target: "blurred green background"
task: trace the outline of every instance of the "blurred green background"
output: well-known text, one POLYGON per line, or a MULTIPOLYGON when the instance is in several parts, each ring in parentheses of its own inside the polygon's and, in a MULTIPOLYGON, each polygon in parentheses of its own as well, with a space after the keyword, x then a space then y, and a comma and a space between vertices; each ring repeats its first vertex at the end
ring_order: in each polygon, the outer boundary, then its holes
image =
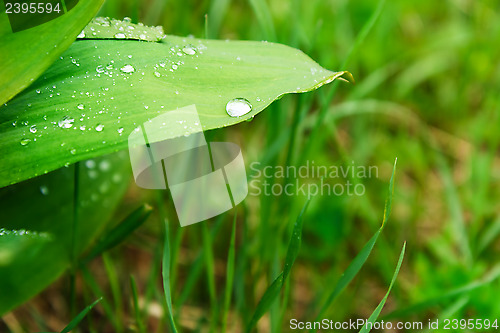
MULTIPOLYGON (((326 166, 352 165, 378 166, 378 178, 353 180, 364 184, 367 192, 362 196, 315 196, 304 217, 304 240, 287 287, 287 302, 280 301, 257 325, 260 332, 289 332, 288 319, 312 320, 339 277, 362 247, 380 226, 394 158, 398 158, 392 215, 370 258, 353 282, 329 308, 323 317, 338 321, 368 317, 386 292, 403 242, 407 241, 406 257, 400 274, 382 315, 391 320, 427 322, 428 318, 479 318, 500 319, 498 254, 500 249, 500 61, 500 6, 497 0, 471 0, 421 1, 389 0, 384 3, 371 0, 249 1, 107 0, 99 15, 117 18, 131 17, 133 22, 163 26, 166 34, 215 38, 219 39, 264 40, 286 44, 302 50, 326 69, 351 71, 356 80, 355 86, 338 81, 306 94, 285 96, 249 122, 209 132, 208 137, 215 141, 228 140, 242 146, 248 173, 250 163, 258 161, 265 165, 304 165, 307 161, 326 166), (364 39, 358 38, 376 10, 382 11, 364 39)), ((252 313, 263 292, 281 270, 292 225, 306 199, 302 196, 249 196, 238 209, 234 295, 229 320, 229 332, 240 332, 252 313)), ((123 304, 106 313, 99 305, 89 315, 88 330, 97 332, 134 331, 133 312, 130 302, 129 274, 135 275, 144 308, 148 331, 168 331, 162 304, 161 273, 161 224, 155 215, 126 242, 92 263, 90 271, 94 278, 84 277, 80 283, 99 286, 80 288, 83 300, 91 300, 98 287, 107 296, 122 293, 123 304), (115 277, 110 279, 108 266, 112 266, 115 277)), ((230 237, 232 214, 182 229, 171 222, 174 257, 172 296, 178 324, 184 331, 207 331, 211 305, 205 270, 195 276, 192 268, 206 256, 202 240, 204 232, 212 232, 215 282, 218 293, 224 289, 227 252, 230 237)), ((69 318, 69 314, 48 309, 47 300, 62 298, 65 284, 60 282, 6 318, 11 330, 14 318, 26 327, 53 327, 69 318)), ((126 208, 150 200, 151 194, 132 186, 122 204, 126 208)), ((169 213, 175 222, 175 212, 170 208, 169 213)))

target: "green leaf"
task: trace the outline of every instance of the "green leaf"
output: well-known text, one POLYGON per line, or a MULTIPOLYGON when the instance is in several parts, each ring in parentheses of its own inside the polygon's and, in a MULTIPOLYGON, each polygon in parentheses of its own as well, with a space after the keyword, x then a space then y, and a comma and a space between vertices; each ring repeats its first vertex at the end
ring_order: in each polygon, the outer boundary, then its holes
MULTIPOLYGON (((2 214, 0 228, 11 230, 29 230, 48 237, 23 237, 7 242, 7 238, 0 236, 0 299, 0 315, 19 305, 45 288, 66 270, 70 266, 73 246, 72 237, 74 170, 72 166, 14 185, 0 189, 0 210, 2 214)), ((116 206, 127 188, 130 175, 128 154, 122 152, 82 163, 80 170, 79 205, 78 210, 80 223, 76 232, 75 253, 79 255, 88 248, 90 243, 96 239, 105 228, 113 213, 116 206)))
POLYGON ((31 84, 37 78, 70 46, 77 36, 100 8, 104 0, 87 0, 78 2, 76 6, 65 14, 43 24, 24 30, 13 33, 4 6, 0 6, 0 74, 0 105, 5 103, 31 84))
POLYGON ((102 298, 95 300, 91 305, 88 306, 77 315, 61 332, 62 333, 66 333, 72 331, 80 322, 94 306, 102 300, 102 298))
POLYGON ((391 281, 390 285, 386 294, 382 300, 368 319, 365 325, 360 331, 360 333, 367 333, 371 331, 370 325, 372 325, 376 321, 382 310, 394 285, 400 270, 403 260, 406 246, 406 242, 405 242, 401 251, 397 265, 391 281))
MULTIPOLYGON (((162 43, 153 43, 130 40, 77 40, 41 78, 6 106, 0 107, 0 150, 2 157, 0 164, 0 187, 12 184, 58 168, 66 164, 126 149, 128 136, 136 127, 164 112, 195 104, 204 130, 229 126, 251 118, 283 94, 310 91, 343 76, 352 79, 349 72, 332 72, 324 69, 300 51, 283 45, 263 42, 236 41, 232 42, 167 36, 162 43), (226 103, 235 98, 244 98, 251 102, 252 111, 242 117, 229 117, 225 110, 226 103)), ((188 134, 190 130, 173 121, 164 126, 165 139, 188 134)))
POLYGON ((259 320, 270 308, 274 301, 278 296, 285 283, 288 276, 298 254, 300 248, 302 237, 303 216, 309 204, 310 200, 308 199, 298 216, 294 226, 289 244, 285 261, 284 269, 267 289, 259 302, 250 322, 246 328, 246 332, 250 332, 255 326, 259 320))
POLYGON ((92 20, 82 31, 77 38, 84 39, 125 39, 146 41, 157 42, 162 40, 165 36, 162 26, 152 27, 145 26, 142 24, 137 24, 131 23, 130 18, 127 18, 122 21, 106 17, 97 17, 92 20))

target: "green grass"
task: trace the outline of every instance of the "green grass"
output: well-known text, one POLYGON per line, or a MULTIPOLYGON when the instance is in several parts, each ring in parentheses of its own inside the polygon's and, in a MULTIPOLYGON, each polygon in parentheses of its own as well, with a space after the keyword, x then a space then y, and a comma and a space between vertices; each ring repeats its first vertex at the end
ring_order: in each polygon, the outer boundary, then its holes
MULTIPOLYGON (((500 136, 499 70, 500 15, 495 0, 469 2, 457 1, 325 1, 204 1, 200 4, 182 1, 107 1, 99 15, 131 19, 150 25, 162 25, 167 34, 235 40, 271 40, 301 49, 325 69, 350 71, 356 79, 356 85, 335 83, 304 94, 283 96, 247 122, 206 132, 211 141, 233 141, 242 147, 249 181, 256 177, 249 164, 258 161, 263 166, 298 165, 314 160, 316 165, 377 165, 379 176, 368 179, 347 176, 345 180, 366 186, 364 196, 314 196, 302 216, 306 196, 250 196, 236 209, 208 221, 180 229, 171 200, 134 186, 129 175, 122 173, 124 182, 100 198, 118 203, 110 224, 95 227, 95 215, 112 215, 105 206, 94 214, 83 206, 79 226, 103 230, 101 238, 80 239, 80 244, 95 243, 79 258, 75 292, 76 314, 71 315, 67 276, 59 280, 41 294, 2 318, 0 331, 25 332, 41 330, 60 331, 86 306, 102 296, 102 300, 77 324, 79 332, 174 332, 217 331, 288 332, 291 317, 306 321, 325 318, 337 321, 359 318, 392 321, 423 321, 439 318, 500 318, 498 253, 500 230, 499 198, 500 136), (300 242, 292 242, 298 230, 293 226, 301 216, 300 242), (46 300, 60 300, 63 311, 55 311, 46 300), (399 164, 395 181, 393 161, 396 157, 399 164)), ((53 221, 72 223, 72 206, 45 204, 44 197, 57 196, 58 203, 73 196, 73 169, 64 168, 27 182, 2 189, 2 228, 42 230, 53 221), (40 195, 41 185, 50 188, 49 196, 40 195)), ((85 162, 81 162, 80 201, 91 200, 91 193, 99 193, 99 186, 89 179, 85 162)), ((0 266, 2 248, 46 248, 39 239, 0 239, 0 266)), ((292 184, 294 178, 274 178, 270 184, 292 184)))

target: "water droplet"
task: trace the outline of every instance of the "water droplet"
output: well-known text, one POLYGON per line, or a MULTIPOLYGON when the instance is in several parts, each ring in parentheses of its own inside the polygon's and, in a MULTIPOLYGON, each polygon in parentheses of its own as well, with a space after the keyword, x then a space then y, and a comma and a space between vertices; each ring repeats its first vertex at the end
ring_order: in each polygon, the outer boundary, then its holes
POLYGON ((101 132, 103 130, 104 126, 103 124, 98 124, 95 129, 97 130, 95 131, 101 132))
POLYGON ((188 55, 192 55, 196 54, 196 50, 192 45, 188 45, 182 49, 183 52, 188 55))
POLYGON ((84 109, 84 105, 82 104, 78 104, 77 107, 78 109, 83 110, 84 109))
POLYGON ((119 69, 123 72, 126 73, 132 73, 136 70, 135 69, 132 65, 126 65, 119 69))
POLYGON ((176 64, 173 64, 172 67, 172 69, 176 70, 178 67, 176 64))
POLYGON ((129 17, 124 17, 123 20, 124 21, 122 22, 131 23, 131 18, 129 17))
POLYGON ((40 185, 40 189, 39 187, 41 193, 46 196, 49 194, 49 190, 47 186, 43 185, 41 187, 40 185))
POLYGON ((102 65, 100 65, 96 67, 96 72, 100 73, 104 73, 105 71, 105 67, 102 65))
POLYGON ((235 98, 237 99, 230 100, 226 105, 226 112, 232 117, 239 117, 244 115, 248 113, 252 110, 252 106, 249 101, 243 98, 235 98))
POLYGON ((31 133, 36 133, 37 131, 36 125, 32 125, 29 130, 30 130, 31 133))
POLYGON ((31 139, 27 138, 23 138, 22 140, 21 138, 20 144, 23 146, 25 146, 29 144, 30 141, 31 143, 31 139))
POLYGON ((41 93, 41 90, 40 89, 36 89, 36 93, 39 94, 41 93))
POLYGON ((154 74, 155 76, 159 78, 161 75, 159 72, 155 71, 154 74))
POLYGON ((126 38, 126 35, 123 33, 117 33, 113 36, 118 39, 122 39, 126 38))
POLYGON ((77 37, 78 38, 85 38, 85 32, 86 31, 82 30, 77 37))
POLYGON ((73 126, 74 120, 74 119, 68 116, 64 116, 63 118, 58 121, 58 126, 62 128, 70 128, 73 126))
POLYGON ((124 129, 125 128, 121 127, 117 130, 120 135, 123 133, 124 129))
POLYGON ((70 152, 72 155, 76 154, 76 149, 74 148, 73 147, 70 151, 70 152))

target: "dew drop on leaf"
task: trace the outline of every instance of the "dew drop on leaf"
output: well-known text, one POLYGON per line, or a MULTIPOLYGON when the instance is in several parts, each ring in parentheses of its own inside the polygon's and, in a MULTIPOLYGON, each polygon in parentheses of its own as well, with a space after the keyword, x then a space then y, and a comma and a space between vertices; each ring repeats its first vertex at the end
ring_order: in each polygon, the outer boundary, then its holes
POLYGON ((31 133, 36 133, 37 131, 36 125, 32 125, 29 130, 30 130, 31 133))
POLYGON ((126 65, 119 69, 124 73, 132 73, 136 70, 135 69, 132 65, 127 64, 129 65, 126 65))
POLYGON ((32 141, 28 138, 23 138, 22 140, 21 138, 20 144, 23 146, 29 145, 28 144, 32 141))
POLYGON ((239 117, 244 115, 248 113, 252 110, 252 106, 249 101, 243 98, 237 98, 229 101, 226 105, 226 111, 230 117, 239 117))
POLYGON ((95 131, 101 132, 103 130, 104 126, 103 124, 98 124, 95 129, 97 130, 95 131))
POLYGON ((194 47, 190 45, 186 46, 181 50, 186 54, 189 55, 193 55, 196 54, 196 51, 194 47))
POLYGON ((74 120, 74 119, 68 116, 65 116, 58 121, 58 126, 62 128, 70 128, 73 126, 74 120))

